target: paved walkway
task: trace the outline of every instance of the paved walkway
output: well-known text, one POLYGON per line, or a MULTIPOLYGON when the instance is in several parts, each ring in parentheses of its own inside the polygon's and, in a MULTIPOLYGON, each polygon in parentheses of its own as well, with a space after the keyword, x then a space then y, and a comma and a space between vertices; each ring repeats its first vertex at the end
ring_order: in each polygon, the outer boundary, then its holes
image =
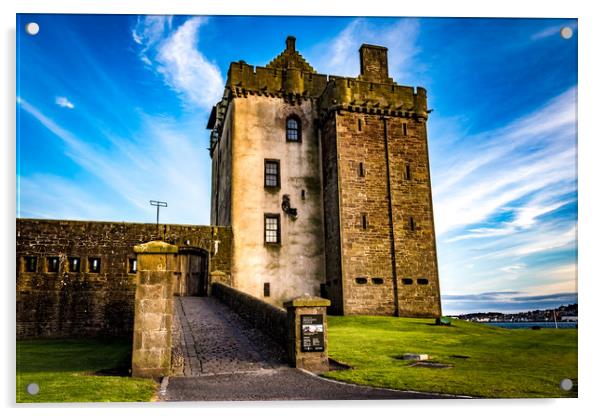
POLYGON ((177 311, 174 322, 175 344, 173 362, 175 376, 170 377, 166 389, 160 394, 161 400, 174 401, 280 400, 409 399, 442 398, 436 395, 363 387, 330 381, 288 366, 285 359, 285 352, 223 304, 211 297, 175 297, 175 306, 177 311))

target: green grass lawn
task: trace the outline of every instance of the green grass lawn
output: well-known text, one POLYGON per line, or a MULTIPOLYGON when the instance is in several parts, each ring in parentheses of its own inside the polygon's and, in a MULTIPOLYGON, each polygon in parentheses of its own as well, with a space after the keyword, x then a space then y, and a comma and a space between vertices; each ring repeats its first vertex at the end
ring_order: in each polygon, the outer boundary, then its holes
POLYGON ((350 317, 328 316, 329 357, 351 366, 351 370, 333 371, 326 373, 326 377, 347 382, 397 389, 499 398, 524 397, 577 397, 577 330, 567 329, 506 329, 480 324, 454 320, 451 327, 432 325, 435 319, 418 319, 383 317, 350 317), (410 367, 412 363, 395 358, 405 353, 427 353, 434 362, 453 364, 451 368, 430 368, 410 367), (565 378, 573 379, 574 391, 566 392, 559 388, 559 382, 565 378), (454 354, 470 358, 454 358, 454 354))
POLYGON ((130 367, 131 347, 131 340, 118 339, 106 340, 90 339, 62 340, 39 340, 17 341, 16 352, 17 387, 16 397, 17 403, 34 402, 108 402, 150 401, 155 394, 157 386, 153 380, 132 378, 128 376, 117 376, 93 375, 100 370, 125 369, 130 367), (26 388, 29 383, 37 383, 40 388, 39 394, 33 396, 27 393, 26 388))

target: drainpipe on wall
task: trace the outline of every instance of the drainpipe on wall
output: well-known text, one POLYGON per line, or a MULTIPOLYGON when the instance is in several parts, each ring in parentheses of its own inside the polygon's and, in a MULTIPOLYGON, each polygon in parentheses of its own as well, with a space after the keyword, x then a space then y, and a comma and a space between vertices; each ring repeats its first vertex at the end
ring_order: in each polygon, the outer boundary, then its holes
POLYGON ((396 266, 396 257, 395 238, 393 218, 392 197, 391 187, 390 170, 389 148, 388 143, 388 132, 387 117, 382 117, 383 122, 384 140, 385 149, 387 188, 388 213, 389 219, 389 229, 391 249, 392 273, 394 304, 394 315, 399 317, 398 285, 396 266))

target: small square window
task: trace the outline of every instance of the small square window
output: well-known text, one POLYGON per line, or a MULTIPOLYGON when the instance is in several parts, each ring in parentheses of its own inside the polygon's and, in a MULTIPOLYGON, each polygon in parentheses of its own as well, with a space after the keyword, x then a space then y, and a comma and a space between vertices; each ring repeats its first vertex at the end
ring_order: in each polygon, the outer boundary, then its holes
POLYGON ((280 214, 265 214, 264 221, 264 236, 266 244, 280 244, 280 214))
POLYGON ((278 160, 265 160, 264 169, 264 186, 266 187, 275 188, 280 186, 280 165, 278 160))
POLYGON ((33 256, 27 256, 24 258, 25 264, 24 262, 24 267, 26 272, 36 272, 37 270, 37 257, 33 256))
POLYGON ((59 257, 53 256, 49 257, 47 257, 47 272, 51 273, 55 273, 59 271, 59 257))
POLYGON ((100 258, 89 258, 88 261, 89 272, 92 273, 100 273, 100 268, 101 262, 100 258))
POLYGON ((69 272, 76 273, 80 272, 81 268, 81 262, 79 257, 69 257, 69 272))
POLYGON ((135 274, 137 271, 137 259, 133 258, 129 258, 131 259, 128 259, 128 273, 133 274, 135 274))

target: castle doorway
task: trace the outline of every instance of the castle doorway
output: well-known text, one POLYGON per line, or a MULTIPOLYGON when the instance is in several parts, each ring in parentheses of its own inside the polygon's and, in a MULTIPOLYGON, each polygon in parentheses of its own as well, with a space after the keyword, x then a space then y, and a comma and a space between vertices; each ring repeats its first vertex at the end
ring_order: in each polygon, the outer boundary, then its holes
POLYGON ((175 274, 174 287, 174 295, 183 296, 207 296, 208 292, 208 252, 202 249, 191 247, 180 247, 177 259, 177 270, 175 274))

